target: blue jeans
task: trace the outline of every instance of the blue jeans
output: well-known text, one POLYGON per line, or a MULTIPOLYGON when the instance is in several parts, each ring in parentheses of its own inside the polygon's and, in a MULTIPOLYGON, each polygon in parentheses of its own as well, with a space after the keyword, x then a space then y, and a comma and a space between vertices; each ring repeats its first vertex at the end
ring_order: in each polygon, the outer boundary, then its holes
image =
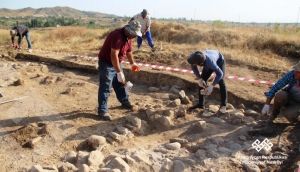
POLYGON ((26 38, 28 45, 28 49, 32 49, 32 45, 30 39, 30 32, 27 32, 25 36, 26 36, 26 38))
MULTIPOLYGON (((148 44, 152 49, 154 45, 152 38, 150 30, 148 30, 145 34, 145 36, 148 42, 148 44)), ((143 38, 138 36, 137 39, 138 48, 140 48, 142 44, 143 38)))
MULTIPOLYGON (((116 94, 117 98, 121 103, 129 100, 129 96, 123 84, 117 81, 117 74, 114 67, 110 64, 106 62, 102 61, 99 60, 98 65, 99 63, 99 81, 98 100, 98 114, 100 115, 108 111, 107 103, 110 92, 112 86, 116 94)), ((123 73, 122 65, 121 63, 120 66, 121 70, 123 73)))

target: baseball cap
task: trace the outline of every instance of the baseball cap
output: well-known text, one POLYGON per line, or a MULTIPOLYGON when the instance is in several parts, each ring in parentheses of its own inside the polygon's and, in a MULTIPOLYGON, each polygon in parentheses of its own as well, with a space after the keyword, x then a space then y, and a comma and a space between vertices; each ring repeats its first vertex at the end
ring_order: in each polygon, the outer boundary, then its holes
POLYGON ((143 15, 148 15, 149 14, 147 10, 146 9, 142 9, 144 10, 140 13, 143 15))
POLYGON ((197 52, 193 52, 192 55, 191 53, 188 59, 187 60, 189 64, 199 64, 203 63, 206 59, 206 57, 204 53, 200 51, 195 51, 197 52))
POLYGON ((141 26, 139 22, 134 20, 132 21, 128 24, 124 26, 126 30, 127 30, 129 31, 131 35, 139 36, 141 37, 142 35, 141 30, 141 26))
POLYGON ((14 30, 10 30, 10 34, 12 37, 16 36, 17 31, 13 29, 14 30))

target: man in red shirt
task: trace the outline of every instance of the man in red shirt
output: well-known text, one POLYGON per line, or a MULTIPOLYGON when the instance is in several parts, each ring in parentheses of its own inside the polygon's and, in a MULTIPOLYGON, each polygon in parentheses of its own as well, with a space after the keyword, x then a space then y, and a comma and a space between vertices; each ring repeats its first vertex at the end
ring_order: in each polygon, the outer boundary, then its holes
POLYGON ((121 28, 122 29, 117 29, 109 33, 98 55, 99 61, 98 60, 100 77, 99 80, 98 103, 98 114, 102 120, 112 120, 112 116, 108 114, 108 110, 107 103, 110 92, 112 86, 116 94, 117 98, 124 108, 132 109, 131 103, 129 101, 129 96, 124 86, 125 84, 125 77, 123 73, 121 61, 125 58, 125 54, 132 67, 132 71, 136 72, 139 71, 139 67, 134 61, 132 53, 132 44, 131 39, 142 35, 141 31, 141 27, 140 23, 136 21, 133 21, 121 28))

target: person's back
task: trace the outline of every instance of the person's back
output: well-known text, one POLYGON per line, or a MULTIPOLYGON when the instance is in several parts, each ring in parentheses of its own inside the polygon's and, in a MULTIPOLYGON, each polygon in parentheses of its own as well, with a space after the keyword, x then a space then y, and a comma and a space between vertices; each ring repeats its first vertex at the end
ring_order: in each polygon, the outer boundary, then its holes
POLYGON ((28 51, 31 52, 32 50, 32 44, 31 44, 29 28, 23 25, 18 25, 14 27, 13 27, 11 31, 10 29, 10 33, 13 46, 19 50, 20 48, 21 50, 22 39, 25 35, 28 45, 28 51), (14 37, 17 36, 18 36, 18 42, 16 46, 14 43, 14 37))

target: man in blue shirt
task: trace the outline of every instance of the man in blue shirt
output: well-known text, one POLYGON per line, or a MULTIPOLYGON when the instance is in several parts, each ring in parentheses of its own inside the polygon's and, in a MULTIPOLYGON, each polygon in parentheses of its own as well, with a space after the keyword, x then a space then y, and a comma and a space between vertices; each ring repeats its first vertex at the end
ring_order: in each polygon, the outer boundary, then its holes
POLYGON ((199 89, 199 103, 193 106, 188 109, 189 111, 198 108, 204 109, 205 101, 206 96, 211 94, 212 90, 213 92, 213 88, 217 83, 220 86, 221 102, 220 112, 224 113, 226 112, 227 96, 227 92, 226 85, 224 77, 225 77, 225 73, 226 63, 224 57, 221 53, 216 50, 203 50, 201 51, 197 51, 192 53, 187 60, 190 65, 191 63, 191 67, 198 81, 199 89), (213 82, 210 86, 207 85, 207 81, 213 72, 215 72, 216 76, 213 82), (201 73, 200 75, 197 66, 203 66, 203 68, 201 73))
POLYGON ((270 104, 273 98, 274 98, 274 104, 272 112, 267 121, 268 126, 269 125, 273 124, 273 121, 277 116, 280 112, 282 108, 283 114, 289 122, 294 123, 300 120, 299 116, 300 114, 300 61, 295 65, 293 66, 293 70, 292 70, 288 72, 281 78, 277 81, 275 85, 271 87, 270 91, 265 93, 266 99, 265 104, 262 110, 262 115, 268 115, 270 111, 270 104), (285 88, 282 90, 280 89, 285 88))

